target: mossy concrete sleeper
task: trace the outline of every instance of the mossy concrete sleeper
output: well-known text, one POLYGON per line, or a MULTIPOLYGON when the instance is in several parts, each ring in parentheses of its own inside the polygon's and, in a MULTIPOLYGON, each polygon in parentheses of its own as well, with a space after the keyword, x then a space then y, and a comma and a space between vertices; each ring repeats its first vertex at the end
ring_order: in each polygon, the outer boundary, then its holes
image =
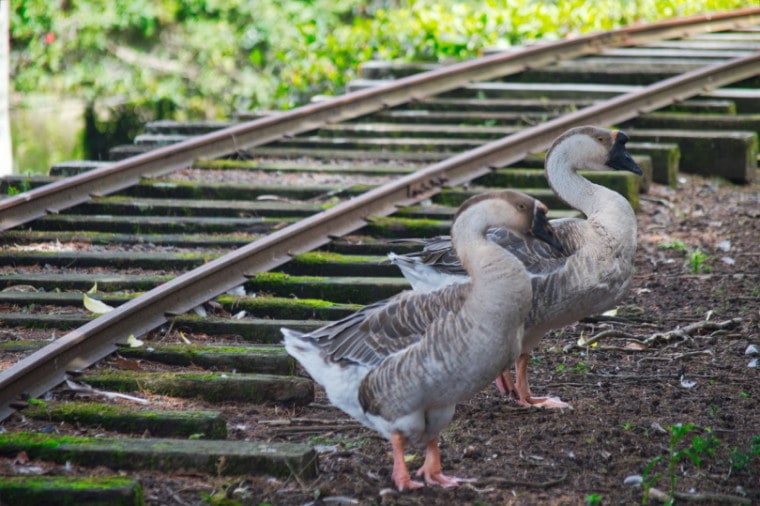
POLYGON ((227 434, 226 422, 221 413, 214 411, 170 411, 142 409, 131 406, 85 402, 35 402, 23 410, 23 415, 31 419, 48 420, 58 422, 66 422, 99 427, 108 430, 124 433, 142 434, 147 433, 155 437, 202 437, 212 439, 225 439, 227 434))
POLYGON ((317 473, 317 453, 310 447, 302 444, 215 440, 152 439, 60 437, 36 433, 0 433, 0 455, 12 456, 24 451, 31 457, 63 463, 69 461, 86 466, 103 466, 116 470, 198 471, 215 475, 266 475, 286 477, 292 474, 304 477, 314 477, 317 473))
POLYGON ((57 476, 5 476, 0 478, 0 504, 4 505, 25 506, 36 506, 45 504, 63 506, 140 506, 144 505, 142 486, 135 480, 123 477, 79 477, 57 476))
POLYGON ((157 394, 174 396, 184 398, 199 398, 212 402, 232 402, 236 401, 256 403, 271 402, 292 405, 304 405, 312 402, 314 395, 313 381, 299 377, 261 374, 204 373, 149 373, 133 371, 103 370, 101 371, 87 371, 80 376, 80 380, 94 387, 122 392, 136 392, 145 391, 157 394))

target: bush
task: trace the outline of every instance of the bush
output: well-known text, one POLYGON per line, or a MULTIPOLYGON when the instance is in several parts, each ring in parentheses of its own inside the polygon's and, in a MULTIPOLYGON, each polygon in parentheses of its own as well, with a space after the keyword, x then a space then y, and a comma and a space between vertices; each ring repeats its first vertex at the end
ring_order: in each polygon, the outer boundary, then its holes
POLYGON ((145 108, 157 104, 177 119, 224 117, 241 108, 288 108, 302 104, 315 94, 340 94, 362 61, 373 59, 440 61, 473 57, 486 46, 512 46, 532 39, 552 39, 675 16, 741 7, 744 0, 650 0, 636 1, 604 0, 476 0, 471 2, 415 0, 375 0, 369 3, 356 0, 293 0, 273 3, 248 0, 121 0, 106 2, 91 0, 56 0, 60 7, 51 9, 50 0, 14 1, 11 12, 12 80, 17 92, 38 92, 73 95, 92 103, 106 99, 145 108))

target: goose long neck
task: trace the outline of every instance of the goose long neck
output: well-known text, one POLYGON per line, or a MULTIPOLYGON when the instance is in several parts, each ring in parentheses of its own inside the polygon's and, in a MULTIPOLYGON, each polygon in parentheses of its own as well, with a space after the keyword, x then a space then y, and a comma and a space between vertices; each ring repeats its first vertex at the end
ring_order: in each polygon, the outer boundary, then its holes
POLYGON ((587 168, 583 159, 585 154, 574 147, 572 142, 564 142, 555 146, 546 157, 546 174, 549 184, 554 192, 563 200, 573 208, 583 212, 590 221, 598 224, 605 228, 608 234, 615 236, 623 233, 629 242, 635 243, 636 220, 634 211, 627 199, 617 192, 601 185, 593 183, 576 172, 579 169, 587 168), (632 238, 630 231, 634 230, 632 238))
POLYGON ((523 266, 513 255, 500 246, 487 239, 486 235, 487 231, 493 224, 489 223, 484 215, 479 214, 457 222, 452 232, 454 246, 463 265, 475 283, 478 293, 487 293, 490 286, 499 287, 503 282, 504 278, 513 276, 515 271, 523 271, 523 266))
POLYGON ((598 206, 600 194, 610 192, 604 187, 593 183, 576 172, 579 169, 584 168, 578 154, 573 151, 571 143, 566 142, 558 145, 548 154, 546 161, 546 176, 549 184, 554 193, 573 208, 582 211, 587 217, 599 211, 598 206))

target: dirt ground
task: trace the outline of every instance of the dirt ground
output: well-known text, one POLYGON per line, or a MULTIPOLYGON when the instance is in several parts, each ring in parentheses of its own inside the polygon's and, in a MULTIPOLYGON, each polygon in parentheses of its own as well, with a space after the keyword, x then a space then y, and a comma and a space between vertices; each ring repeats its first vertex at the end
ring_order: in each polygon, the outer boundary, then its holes
MULTIPOLYGON (((573 411, 522 410, 507 403, 492 386, 458 408, 452 424, 442 435, 441 448, 444 472, 478 480, 451 490, 432 487, 400 494, 392 489, 390 446, 371 431, 354 425, 333 427, 304 436, 296 433, 275 438, 321 443, 319 479, 309 483, 286 482, 250 483, 258 501, 277 505, 314 504, 489 504, 540 505, 641 504, 645 488, 652 487, 653 503, 658 492, 692 494, 691 500, 678 499, 678 505, 702 498, 702 504, 760 504, 760 386, 758 368, 749 364, 760 355, 747 355, 749 345, 760 347, 760 193, 758 185, 739 187, 721 180, 683 175, 676 190, 655 185, 641 203, 635 280, 631 291, 614 316, 572 326, 547 336, 533 356, 530 371, 534 394, 553 394, 572 404, 573 411), (578 347, 578 339, 601 335, 598 342, 578 347)), ((291 416, 351 421, 338 410, 305 408, 291 416)), ((422 464, 422 449, 412 449, 409 455, 411 470, 422 464)))
MULTIPOLYGON (((663 502, 655 497, 673 490, 692 497, 676 501, 682 505, 702 498, 701 504, 760 504, 760 386, 757 362, 760 344, 760 186, 734 186, 724 181, 684 175, 676 190, 656 185, 644 196, 639 214, 639 244, 634 285, 615 315, 591 319, 548 335, 533 355, 529 372, 534 394, 559 396, 575 408, 563 411, 527 410, 510 405, 492 386, 458 407, 454 420, 442 435, 441 449, 444 473, 476 480, 451 490, 434 487, 400 493, 392 489, 390 444, 328 404, 321 390, 314 404, 300 408, 229 405, 216 407, 229 419, 229 439, 251 438, 310 443, 319 449, 319 478, 310 480, 251 477, 215 478, 189 474, 135 473, 145 489, 146 504, 346 505, 357 504, 412 505, 547 505, 640 504, 650 486, 653 504, 663 502), (579 338, 599 340, 578 346, 579 338)), ((2 469, 38 466, 42 473, 62 471, 52 464, 16 459, 0 459, 2 469)), ((18 417, 6 425, 7 430, 41 430, 18 417)), ((107 474, 113 471, 65 466, 65 474, 107 474)), ((410 470, 422 465, 423 449, 409 448, 410 470)))

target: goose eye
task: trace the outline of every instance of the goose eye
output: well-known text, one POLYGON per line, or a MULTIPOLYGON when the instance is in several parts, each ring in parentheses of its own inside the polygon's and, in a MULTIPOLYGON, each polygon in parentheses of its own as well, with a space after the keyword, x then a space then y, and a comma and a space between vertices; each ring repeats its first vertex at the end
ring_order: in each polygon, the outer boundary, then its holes
POLYGON ((603 137, 599 136, 598 135, 597 139, 601 144, 603 141, 603 137))

